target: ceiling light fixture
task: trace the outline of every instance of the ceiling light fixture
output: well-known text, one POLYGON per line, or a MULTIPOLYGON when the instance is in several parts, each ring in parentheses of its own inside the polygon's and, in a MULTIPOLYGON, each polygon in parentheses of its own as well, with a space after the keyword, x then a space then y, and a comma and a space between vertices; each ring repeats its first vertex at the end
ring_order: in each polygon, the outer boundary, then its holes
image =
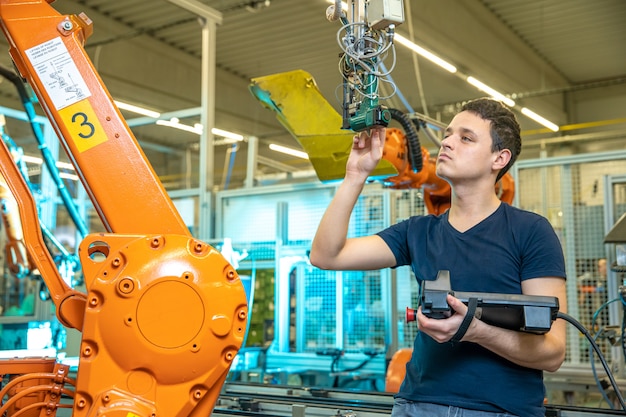
MULTIPOLYGON (((157 120, 156 123, 158 125, 174 128, 196 134, 201 135, 203 131, 203 127, 201 124, 197 123, 192 126, 181 123, 178 118, 172 118, 169 120, 157 120)), ((212 128, 211 132, 216 136, 233 140, 234 141, 243 141, 245 136, 224 130, 216 128, 212 128)))
POLYGON ((515 107, 515 102, 511 99, 505 96, 499 92, 483 83, 471 76, 468 76, 466 80, 468 83, 474 86, 480 90, 490 95, 491 97, 501 101, 505 104, 510 107, 515 107))
POLYGON ((60 178, 63 178, 77 182, 79 181, 79 177, 77 175, 66 173, 61 172, 59 175, 60 178))
MULTIPOLYGON (((235 141, 243 141, 245 136, 238 134, 228 131, 216 128, 212 128, 212 131, 213 135, 228 139, 231 139, 235 141)), ((202 129, 202 127, 200 124, 200 128, 202 129)))
MULTIPOLYGON (((22 155, 21 158, 23 162, 39 165, 43 164, 43 158, 27 155, 22 155)), ((60 178, 63 178, 78 182, 80 178, 75 174, 64 172, 59 172, 58 174, 60 178)), ((56 166, 61 169, 65 169, 75 171, 75 167, 71 164, 66 162, 57 161, 56 166)))
MULTIPOLYGON (((22 155, 21 158, 23 162, 30 163, 40 165, 44 164, 43 163, 43 158, 27 155, 22 155)), ((75 170, 75 167, 70 163, 58 161, 56 161, 55 165, 56 163, 57 168, 71 170, 75 170)))
POLYGON ((396 33, 394 36, 394 41, 412 50, 418 54, 434 63, 444 69, 451 73, 457 73, 457 68, 453 65, 440 58, 434 54, 420 46, 412 42, 406 38, 396 33))
POLYGON ((199 135, 202 135, 202 130, 201 125, 198 129, 198 125, 193 126, 187 125, 180 123, 178 118, 172 118, 169 120, 157 120, 156 123, 158 125, 165 126, 181 130, 199 135))
POLYGON ((275 151, 293 156, 304 159, 309 159, 308 154, 305 152, 286 147, 281 145, 275 144, 270 144, 269 147, 270 149, 275 151))
POLYGON ((155 118, 155 119, 160 117, 160 113, 155 111, 149 110, 145 108, 134 105, 116 100, 113 101, 119 109, 126 110, 135 113, 150 117, 155 118))
POLYGON ((559 126, 552 122, 546 119, 527 108, 523 107, 521 110, 522 114, 537 122, 551 130, 555 132, 559 131, 559 126))

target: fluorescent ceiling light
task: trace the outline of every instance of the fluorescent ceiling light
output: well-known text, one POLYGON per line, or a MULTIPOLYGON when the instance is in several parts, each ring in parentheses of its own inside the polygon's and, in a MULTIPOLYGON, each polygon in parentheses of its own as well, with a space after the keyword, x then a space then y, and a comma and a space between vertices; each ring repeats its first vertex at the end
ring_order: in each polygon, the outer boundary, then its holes
POLYGON ((79 181, 79 177, 77 175, 66 173, 59 173, 59 177, 62 178, 68 179, 74 181, 79 181))
MULTIPOLYGON (((30 163, 38 165, 43 165, 43 160, 42 158, 26 155, 22 155, 21 157, 24 162, 30 163)), ((68 179, 74 181, 79 181, 79 177, 74 174, 63 172, 59 172, 58 174, 60 178, 68 179)), ((69 163, 57 161, 56 164, 57 168, 66 169, 74 171, 75 169, 73 165, 69 163)))
MULTIPOLYGON (((196 134, 201 135, 203 131, 203 127, 201 124, 197 123, 192 126, 181 123, 178 118, 173 118, 169 120, 157 120, 156 123, 158 125, 166 126, 174 128, 196 134)), ((216 128, 212 128, 211 131, 213 135, 232 140, 237 141, 243 141, 245 136, 224 130, 216 128)))
POLYGON ((511 99, 507 97, 473 77, 469 76, 466 80, 470 84, 494 98, 501 101, 510 107, 515 107, 515 102, 511 99))
POLYGON ((451 73, 457 73, 457 68, 453 65, 440 58, 434 54, 400 35, 396 33, 393 40, 410 49, 439 66, 451 73))
POLYGON ((74 166, 70 163, 63 162, 57 161, 56 164, 57 167, 62 169, 75 170, 74 166))
POLYGON ((21 157, 24 162, 27 162, 35 164, 39 164, 39 165, 43 164, 43 162, 42 158, 35 157, 27 155, 24 155, 21 157))
POLYGON ((524 106, 521 110, 522 114, 523 114, 551 130, 555 132, 559 130, 559 126, 551 122, 539 115, 525 107, 524 106))
POLYGON ((160 113, 155 111, 150 110, 134 105, 116 100, 114 102, 118 108, 146 116, 154 118, 160 117, 160 113))
POLYGON ((300 158, 309 160, 309 158, 306 152, 301 151, 290 148, 275 144, 270 144, 269 147, 272 150, 290 155, 300 158))
MULTIPOLYGON (((24 162, 40 165, 44 164, 43 163, 43 159, 39 157, 30 156, 28 155, 22 155, 21 158, 24 162)), ((57 167, 62 169, 75 170, 74 166, 70 163, 57 161, 56 164, 57 167)))
POLYGON ((173 118, 169 120, 157 120, 156 123, 158 125, 174 128, 196 134, 201 135, 202 131, 201 125, 198 129, 198 125, 192 126, 186 125, 179 122, 179 119, 173 118))
POLYGON ((231 139, 237 141, 242 141, 244 140, 244 136, 231 132, 216 128, 212 128, 212 130, 211 130, 213 134, 214 135, 228 139, 231 139))

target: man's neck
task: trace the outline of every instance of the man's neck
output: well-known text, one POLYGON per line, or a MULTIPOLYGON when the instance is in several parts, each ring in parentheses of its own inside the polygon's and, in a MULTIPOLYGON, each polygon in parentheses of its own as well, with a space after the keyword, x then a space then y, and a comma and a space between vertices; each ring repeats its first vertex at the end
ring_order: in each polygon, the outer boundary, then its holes
POLYGON ((496 195, 493 187, 486 190, 476 189, 469 190, 467 189, 453 189, 451 205, 448 216, 448 220, 453 227, 461 232, 465 232, 478 224, 495 212, 501 204, 501 202, 496 195))

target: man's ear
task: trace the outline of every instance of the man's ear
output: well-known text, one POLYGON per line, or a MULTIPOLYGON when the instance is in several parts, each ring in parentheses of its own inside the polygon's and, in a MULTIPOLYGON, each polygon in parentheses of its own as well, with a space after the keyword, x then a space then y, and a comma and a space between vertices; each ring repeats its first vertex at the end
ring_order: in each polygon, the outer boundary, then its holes
POLYGON ((511 152, 509 149, 504 149, 496 153, 496 157, 493 163, 493 169, 497 171, 501 170, 503 168, 508 164, 512 157, 511 152))

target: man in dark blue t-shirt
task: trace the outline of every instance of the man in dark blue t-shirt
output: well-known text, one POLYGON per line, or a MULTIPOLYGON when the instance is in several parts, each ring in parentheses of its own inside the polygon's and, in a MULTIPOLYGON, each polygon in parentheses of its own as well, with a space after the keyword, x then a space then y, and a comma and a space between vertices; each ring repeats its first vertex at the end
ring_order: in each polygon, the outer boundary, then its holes
MULTIPOLYGON (((439 270, 450 271, 451 288, 455 291, 537 295, 558 297, 561 311, 566 312, 565 271, 562 249, 555 233, 544 217, 509 206, 498 199, 494 185, 509 169, 521 151, 520 128, 512 112, 498 102, 490 99, 479 99, 467 103, 447 127, 437 159, 436 173, 452 186, 450 210, 439 216, 414 216, 375 235, 348 239, 347 233, 350 216, 365 182, 382 157, 385 130, 381 128, 355 136, 344 179, 321 221, 312 245, 310 256, 312 264, 324 269, 345 270, 367 270, 410 265, 419 282, 436 279, 439 270)), ((461 301, 449 295, 447 301, 455 313, 446 319, 431 319, 417 312, 419 330, 414 343, 414 350, 392 412, 393 417, 414 416, 431 417, 444 415, 540 417, 544 415, 544 398, 543 371, 557 371, 565 357, 566 329, 563 320, 556 321, 549 332, 542 335, 518 332, 492 326, 474 317, 458 342, 453 341, 469 309, 461 301)))

